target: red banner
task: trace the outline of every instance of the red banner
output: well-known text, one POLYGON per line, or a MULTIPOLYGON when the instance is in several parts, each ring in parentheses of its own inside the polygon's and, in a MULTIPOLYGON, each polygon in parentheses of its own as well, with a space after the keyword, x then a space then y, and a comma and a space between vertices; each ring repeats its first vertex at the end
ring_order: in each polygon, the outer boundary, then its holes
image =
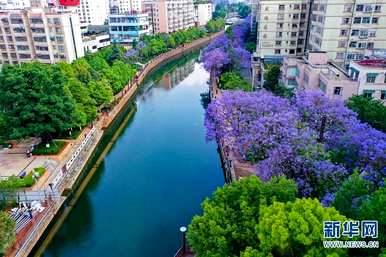
POLYGON ((59 0, 60 5, 65 6, 76 6, 80 5, 80 0, 59 0))

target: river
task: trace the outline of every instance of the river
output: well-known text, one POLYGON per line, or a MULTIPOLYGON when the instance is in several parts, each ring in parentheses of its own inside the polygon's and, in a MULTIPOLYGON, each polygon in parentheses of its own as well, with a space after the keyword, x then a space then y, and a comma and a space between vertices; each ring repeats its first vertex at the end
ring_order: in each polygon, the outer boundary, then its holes
POLYGON ((223 185, 224 178, 215 142, 205 142, 204 113, 200 94, 208 90, 207 82, 209 75, 197 61, 198 53, 191 53, 186 57, 182 57, 159 68, 150 74, 135 99, 137 109, 134 115, 127 124, 71 211, 69 215, 44 252, 44 257, 172 257, 181 244, 180 226, 189 224, 193 215, 201 213, 200 203, 219 186, 223 185))

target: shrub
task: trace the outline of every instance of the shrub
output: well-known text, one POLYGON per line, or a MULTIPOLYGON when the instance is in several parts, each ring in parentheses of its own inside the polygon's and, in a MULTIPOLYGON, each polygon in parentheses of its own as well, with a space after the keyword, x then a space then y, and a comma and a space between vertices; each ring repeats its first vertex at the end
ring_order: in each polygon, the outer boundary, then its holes
POLYGON ((55 155, 61 152, 61 150, 65 147, 67 143, 66 141, 55 140, 49 143, 50 145, 47 149, 46 144, 47 143, 41 143, 36 146, 32 153, 35 155, 55 155))

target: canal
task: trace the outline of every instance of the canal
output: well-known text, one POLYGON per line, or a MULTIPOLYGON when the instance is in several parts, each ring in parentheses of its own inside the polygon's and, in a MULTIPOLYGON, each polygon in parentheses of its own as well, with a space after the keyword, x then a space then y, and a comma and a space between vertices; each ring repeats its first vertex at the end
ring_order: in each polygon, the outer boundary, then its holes
POLYGON ((197 61, 198 52, 194 52, 162 66, 150 74, 135 99, 137 109, 134 115, 125 126, 122 132, 78 200, 67 218, 44 252, 44 257, 116 257, 172 257, 180 245, 181 237, 179 227, 190 223, 192 216, 201 212, 200 203, 225 181, 215 143, 205 141, 204 112, 201 102, 201 94, 207 91, 208 74, 197 61))

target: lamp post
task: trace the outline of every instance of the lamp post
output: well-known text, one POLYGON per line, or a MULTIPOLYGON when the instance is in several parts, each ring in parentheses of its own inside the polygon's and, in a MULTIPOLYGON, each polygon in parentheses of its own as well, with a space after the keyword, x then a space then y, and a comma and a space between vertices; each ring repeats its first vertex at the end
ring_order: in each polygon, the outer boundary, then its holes
POLYGON ((181 226, 183 227, 180 227, 180 231, 182 234, 182 251, 184 255, 186 252, 186 234, 187 228, 185 226, 181 226))

